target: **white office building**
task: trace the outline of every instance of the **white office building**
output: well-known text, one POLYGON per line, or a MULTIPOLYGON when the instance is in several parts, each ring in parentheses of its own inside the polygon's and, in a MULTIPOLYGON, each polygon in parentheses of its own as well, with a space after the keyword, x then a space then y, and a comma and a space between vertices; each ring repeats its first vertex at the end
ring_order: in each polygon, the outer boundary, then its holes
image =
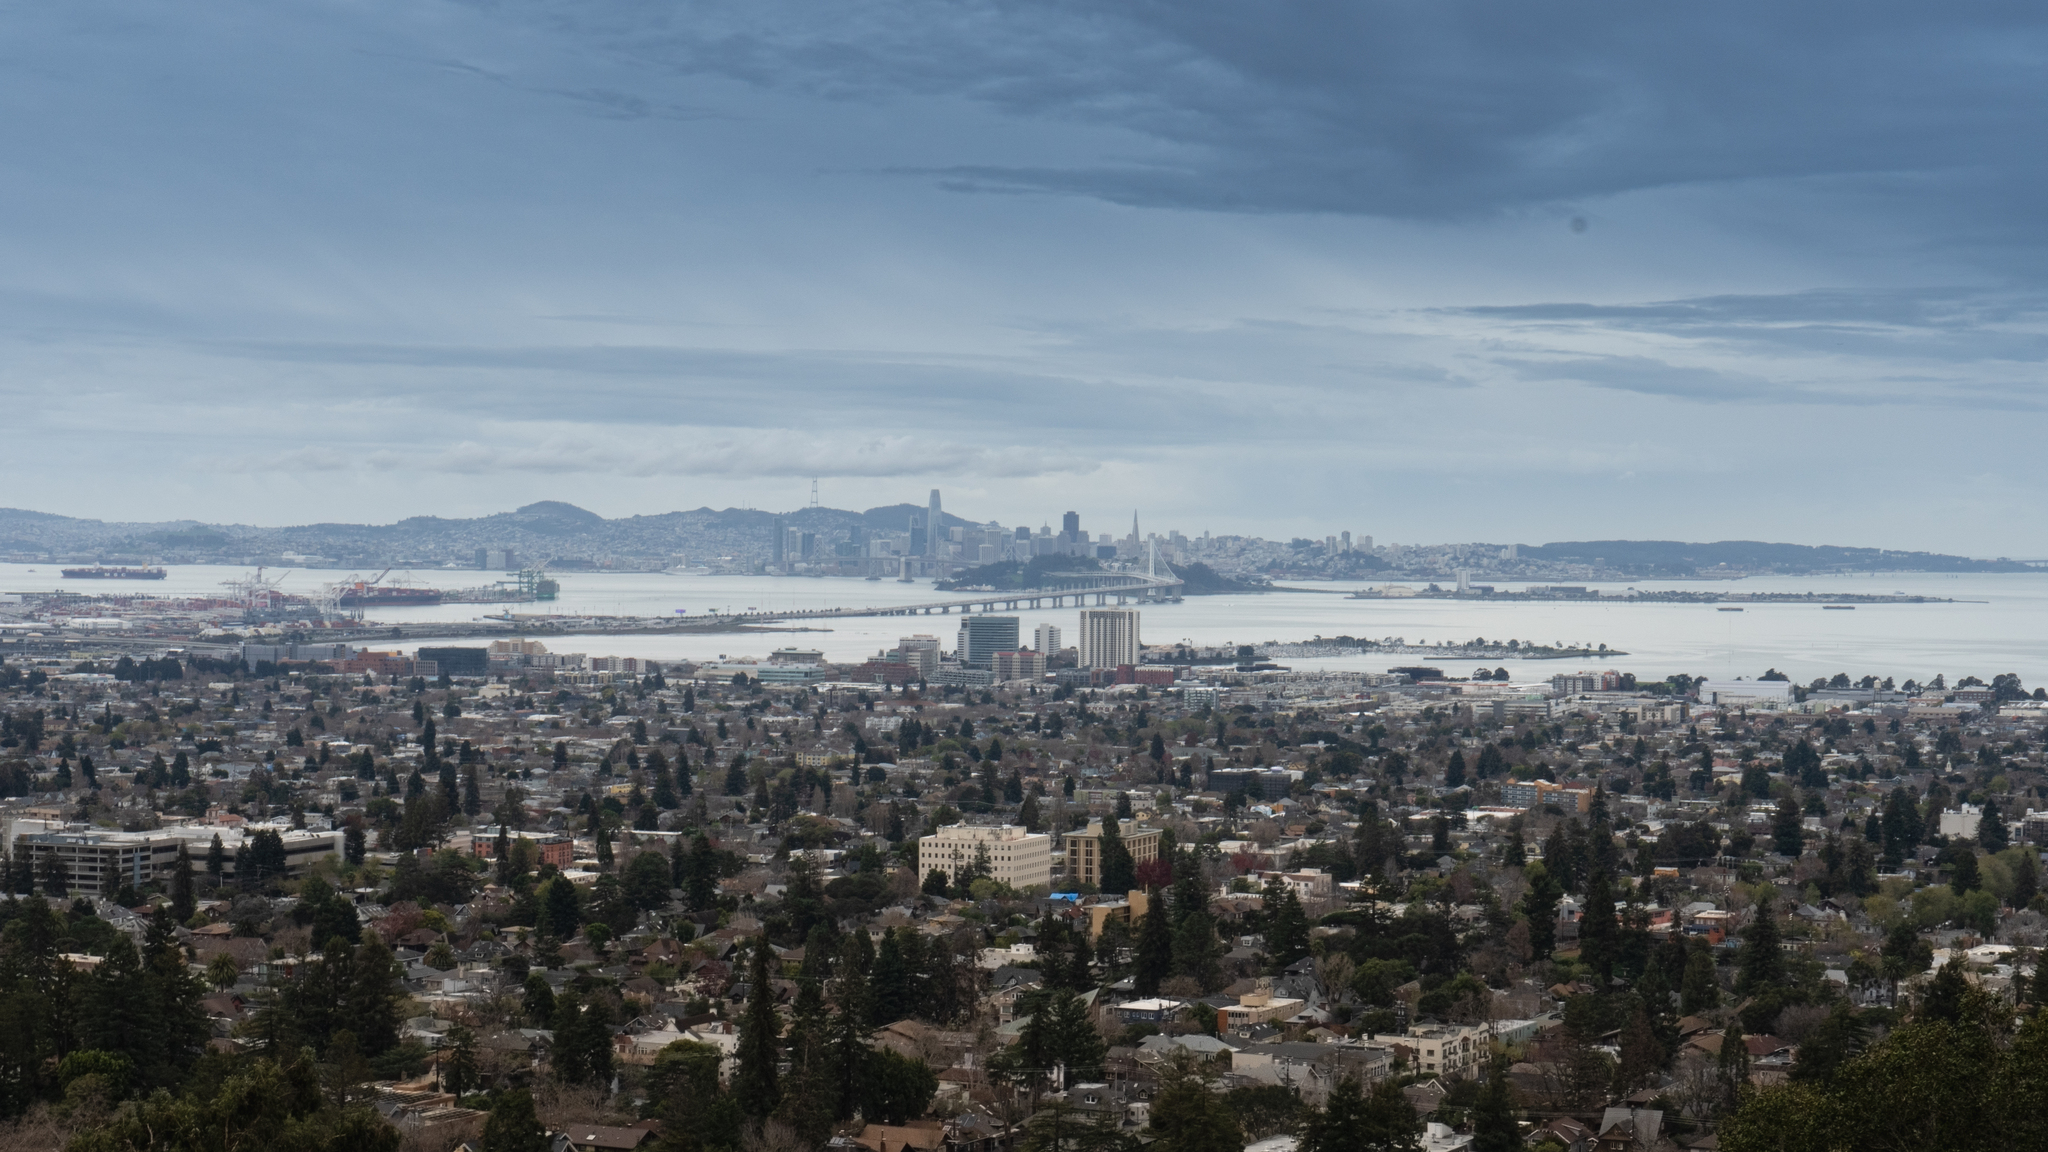
POLYGON ((1048 623, 1040 623, 1034 629, 1034 650, 1049 657, 1061 651, 1062 632, 1058 626, 1048 623))
POLYGON ((1083 668, 1108 668, 1138 664, 1139 640, 1139 611, 1131 608, 1096 608, 1081 610, 1079 626, 1079 663, 1083 668))

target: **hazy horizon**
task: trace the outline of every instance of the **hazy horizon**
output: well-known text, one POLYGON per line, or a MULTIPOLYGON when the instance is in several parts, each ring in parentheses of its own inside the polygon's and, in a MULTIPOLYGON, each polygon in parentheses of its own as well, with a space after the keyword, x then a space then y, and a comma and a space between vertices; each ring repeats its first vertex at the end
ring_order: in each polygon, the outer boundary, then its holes
POLYGON ((1196 531, 1319 536, 1346 529, 1388 540, 1839 540, 1970 555, 2048 555, 2048 530, 2031 511, 2044 480, 2042 222, 2032 153, 2048 104, 2031 68, 2048 20, 2029 7, 1611 8, 857 3, 828 9, 772 3, 226 3, 191 9, 92 0, 12 12, 0 201, 13 225, 0 240, 0 396, 17 431, 0 471, 10 505, 88 518, 272 524, 476 515, 556 498, 614 517, 702 506, 802 507, 813 476, 842 508, 914 501, 938 485, 951 505, 1014 524, 1069 506, 1196 531))

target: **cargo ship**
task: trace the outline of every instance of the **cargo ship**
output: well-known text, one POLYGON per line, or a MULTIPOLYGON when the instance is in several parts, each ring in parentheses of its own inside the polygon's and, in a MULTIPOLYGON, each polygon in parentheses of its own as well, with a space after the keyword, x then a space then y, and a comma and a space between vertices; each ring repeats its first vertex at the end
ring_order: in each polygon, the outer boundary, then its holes
POLYGON ((63 578, 82 579, 106 579, 159 580, 167 578, 167 571, 161 567, 146 567, 140 568, 96 566, 79 568, 66 568, 61 570, 63 578))
POLYGON ((406 606, 428 606, 442 604, 444 596, 439 589, 397 585, 355 584, 343 586, 338 597, 339 606, 345 608, 364 608, 406 606))

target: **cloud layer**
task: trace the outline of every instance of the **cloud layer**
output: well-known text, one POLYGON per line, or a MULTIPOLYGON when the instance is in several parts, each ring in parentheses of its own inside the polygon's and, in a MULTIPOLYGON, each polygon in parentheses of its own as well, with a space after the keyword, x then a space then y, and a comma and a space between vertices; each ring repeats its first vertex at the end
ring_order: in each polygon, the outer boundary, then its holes
POLYGON ((473 513, 558 497, 617 514, 721 503, 796 506, 814 475, 847 507, 917 498, 934 484, 971 513, 1033 524, 1068 506, 1198 531, 1369 532, 1382 539, 1766 537, 2017 555, 2048 548, 2038 517, 2048 316, 2037 140, 2048 123, 2048 17, 2021 5, 1713 6, 1175 2, 493 0, 225 3, 178 11, 130 0, 9 6, 0 124, 0 401, 18 434, 0 464, 12 504, 115 519, 186 516, 267 523, 473 513))

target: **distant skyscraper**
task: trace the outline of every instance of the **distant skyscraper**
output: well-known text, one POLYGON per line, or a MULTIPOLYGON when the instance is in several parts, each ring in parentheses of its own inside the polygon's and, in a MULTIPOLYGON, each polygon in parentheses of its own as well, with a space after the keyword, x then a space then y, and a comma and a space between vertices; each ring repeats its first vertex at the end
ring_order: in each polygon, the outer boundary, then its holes
POLYGON ((1111 668, 1126 664, 1135 665, 1138 661, 1139 643, 1139 611, 1128 608, 1082 609, 1079 624, 1079 661, 1082 667, 1111 668))
POLYGON ((1083 539, 1081 535, 1079 518, 1077 512, 1069 511, 1063 514, 1062 538, 1070 543, 1079 542, 1083 539))
POLYGON ((926 553, 927 534, 918 514, 913 513, 909 517, 908 531, 909 538, 906 555, 913 556, 922 556, 926 553))
POLYGON ((957 659, 968 666, 986 668, 991 666, 996 651, 1003 650, 1015 651, 1019 647, 1020 623, 1017 616, 969 615, 962 619, 958 634, 957 659))
POLYGON ((940 540, 944 538, 940 490, 934 487, 930 493, 927 521, 926 544, 926 555, 932 557, 940 555, 940 540))
POLYGON ((1352 535, 1350 531, 1346 530, 1341 533, 1341 550, 1348 553, 1352 550, 1352 535))
POLYGON ((1034 649, 1045 656, 1052 656, 1061 650, 1061 630, 1058 626, 1047 623, 1039 623, 1034 630, 1034 649))

